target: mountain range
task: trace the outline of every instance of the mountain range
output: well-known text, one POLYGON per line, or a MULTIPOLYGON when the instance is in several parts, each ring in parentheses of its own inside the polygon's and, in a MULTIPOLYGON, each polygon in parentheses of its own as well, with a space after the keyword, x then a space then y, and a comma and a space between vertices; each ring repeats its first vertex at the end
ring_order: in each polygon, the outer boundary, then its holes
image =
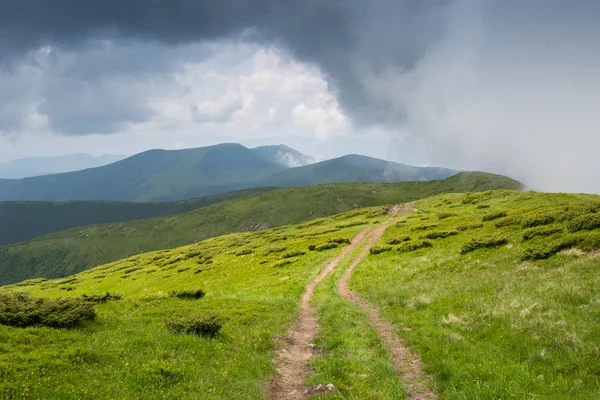
POLYGON ((38 157, 22 158, 0 163, 0 179, 20 179, 30 177, 53 174, 68 172, 107 165, 124 159, 127 156, 119 155, 110 155, 94 156, 80 153, 60 156, 48 157, 38 157))
POLYGON ((291 187, 315 184, 354 182, 374 182, 379 183, 424 180, 444 179, 458 172, 450 169, 433 167, 414 167, 358 155, 349 155, 308 165, 289 168, 289 159, 300 160, 300 164, 307 162, 308 157, 283 146, 273 146, 249 149, 239 144, 221 144, 207 147, 181 150, 150 150, 105 166, 66 173, 13 180, 0 179, 0 201, 15 200, 48 201, 97 200, 147 202, 158 202, 173 201, 218 194, 236 190, 263 187, 291 187))

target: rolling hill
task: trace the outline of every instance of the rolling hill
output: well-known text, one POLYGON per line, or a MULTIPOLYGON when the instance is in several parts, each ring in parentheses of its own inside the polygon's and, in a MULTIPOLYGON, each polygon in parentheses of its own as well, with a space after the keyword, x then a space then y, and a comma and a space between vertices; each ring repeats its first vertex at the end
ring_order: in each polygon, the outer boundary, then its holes
POLYGON ((29 241, 0 247, 0 284, 14 282, 35 277, 62 277, 101 264, 143 252, 176 247, 232 232, 259 230, 327 216, 360 207, 409 201, 441 193, 475 191, 497 189, 521 189, 520 183, 506 177, 483 173, 462 173, 442 181, 420 181, 391 184, 344 184, 324 185, 278 190, 216 203, 185 213, 167 217, 118 223, 95 225, 71 229, 43 236, 29 241))
POLYGON ((175 202, 155 203, 112 202, 102 201, 48 202, 15 201, 11 202, 0 202, 0 246, 27 240, 46 234, 75 227, 95 224, 127 221, 159 217, 177 214, 193 210, 203 206, 221 201, 264 192, 273 189, 265 188, 257 188, 231 192, 210 196, 175 202))
POLYGON ((282 164, 277 155, 282 151, 290 157, 303 156, 280 146, 250 149, 238 144, 222 144, 203 148, 180 150, 151 150, 106 166, 68 173, 13 180, 0 180, 0 201, 66 201, 89 200, 152 202, 174 201, 250 188, 279 186, 286 187, 300 186, 321 183, 362 182, 388 182, 441 179, 451 176, 457 172, 444 169, 411 167, 360 156, 347 156, 312 165, 290 168, 282 164))
MULTIPOLYGON (((295 344, 288 337, 301 320, 307 288, 313 288, 310 304, 314 309, 314 326, 308 330, 316 332, 301 389, 314 394, 308 398, 404 399, 415 398, 414 376, 398 369, 387 341, 395 337, 425 375, 419 384, 437 398, 460 399, 536 398, 586 400, 596 398, 599 387, 599 296, 600 196, 553 194, 499 190, 476 193, 444 194, 418 200, 390 215, 388 207, 363 208, 297 225, 223 236, 176 249, 138 255, 57 280, 32 280, 0 288, 0 303, 8 324, 15 303, 24 299, 10 294, 26 292, 41 298, 97 299, 95 320, 83 322, 73 329, 0 325, 0 391, 6 398, 146 398, 185 399, 199 396, 210 399, 266 399, 273 393, 272 379, 280 375, 278 356, 295 344), (221 328, 214 336, 190 329, 208 325, 221 328), (379 312, 378 326, 373 321, 372 312, 379 312), (390 328, 381 335, 381 325, 390 328), (191 297, 200 290, 204 296, 191 297)), ((306 359, 290 361, 305 365, 306 359)))

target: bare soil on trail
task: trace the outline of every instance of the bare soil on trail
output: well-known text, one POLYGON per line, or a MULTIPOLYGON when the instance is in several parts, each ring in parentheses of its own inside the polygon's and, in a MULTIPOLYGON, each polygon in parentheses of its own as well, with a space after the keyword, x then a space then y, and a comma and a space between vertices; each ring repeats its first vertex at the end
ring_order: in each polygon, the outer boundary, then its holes
POLYGON ((301 299, 300 306, 300 313, 292 327, 288 330, 290 337, 283 340, 286 344, 278 351, 275 361, 277 372, 270 385, 269 400, 295 400, 305 398, 309 390, 302 385, 310 370, 308 363, 315 355, 317 351, 313 343, 314 339, 318 336, 319 326, 315 309, 310 306, 310 301, 317 285, 330 273, 337 267, 341 260, 348 256, 356 246, 360 244, 372 228, 365 228, 352 241, 350 245, 346 246, 340 254, 333 259, 329 263, 314 280, 309 283, 301 299))
MULTIPOLYGON (((424 372, 420 358, 409 349, 401 338, 395 333, 391 324, 381 317, 378 308, 373 306, 362 300, 349 288, 349 281, 355 269, 367 256, 371 247, 382 237, 391 222, 385 222, 370 232, 366 245, 362 251, 345 272, 337 284, 340 295, 359 306, 367 316, 371 325, 375 328, 383 340, 389 353, 392 355, 397 372, 404 385, 407 396, 412 400, 430 400, 438 398, 436 392, 431 389, 433 385, 432 379, 424 372)), ((392 216, 402 213, 417 211, 412 205, 408 204, 403 207, 393 206, 388 213, 392 216)))

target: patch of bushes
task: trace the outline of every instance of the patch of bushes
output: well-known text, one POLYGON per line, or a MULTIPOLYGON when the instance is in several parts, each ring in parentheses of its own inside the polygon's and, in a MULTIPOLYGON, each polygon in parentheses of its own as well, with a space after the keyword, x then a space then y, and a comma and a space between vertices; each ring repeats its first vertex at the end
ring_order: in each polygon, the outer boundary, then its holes
POLYGON ((534 237, 545 236, 549 236, 563 231, 563 228, 559 226, 540 226, 528 229, 523 232, 523 240, 527 241, 533 239, 534 237))
POLYGON ((391 239, 386 242, 387 244, 394 245, 400 244, 411 240, 411 238, 407 235, 400 235, 402 236, 398 236, 391 239))
POLYGON ((475 207, 478 209, 486 209, 490 207, 490 205, 486 204, 479 204, 475 207))
POLYGON ((507 238, 500 236, 488 236, 472 238, 461 247, 460 253, 465 254, 477 250, 477 249, 492 248, 507 244, 508 242, 507 238))
POLYGON ((142 366, 142 371, 148 376, 152 377, 153 380, 158 381, 162 384, 171 384, 176 383, 182 380, 184 376, 182 372, 176 369, 174 365, 170 362, 163 360, 152 360, 151 362, 142 366))
POLYGON ((186 290, 173 290, 169 293, 171 297, 175 297, 181 299, 192 299, 197 300, 202 298, 205 296, 205 292, 203 290, 199 289, 188 289, 186 290))
POLYGON ((441 212, 437 214, 439 220, 447 219, 448 218, 457 216, 457 214, 448 212, 441 212))
POLYGON ((94 304, 105 303, 109 301, 116 300, 120 300, 122 299, 122 295, 118 294, 112 294, 108 292, 104 293, 106 294, 90 295, 83 294, 82 299, 87 302, 94 304))
POLYGON ((506 211, 497 211, 499 212, 495 212, 489 213, 483 216, 482 219, 484 222, 486 221, 490 221, 501 218, 508 216, 506 211))
POLYGON ((455 229, 458 231, 463 231, 473 229, 478 229, 483 227, 483 224, 479 222, 475 222, 473 223, 468 223, 457 225, 455 229))
POLYGON ((575 235, 568 235, 554 242, 546 243, 540 243, 524 249, 521 256, 522 260, 540 260, 549 258, 562 250, 577 246, 579 244, 584 241, 584 237, 575 235))
POLYGON ((235 253, 236 256, 240 256, 252 254, 253 252, 253 250, 251 249, 242 249, 235 253))
POLYGON ((291 252, 284 253, 281 257, 284 259, 291 258, 299 256, 305 255, 306 253, 302 251, 289 251, 291 252))
POLYGON ((192 334, 204 337, 215 337, 221 329, 223 322, 219 317, 213 314, 198 314, 196 315, 175 317, 168 319, 165 321, 167 328, 174 332, 179 333, 192 334))
POLYGON ((523 215, 512 215, 498 220, 495 224, 496 228, 500 228, 508 226, 517 225, 521 223, 523 219, 523 215))
POLYGON ((555 212, 553 213, 534 213, 536 214, 525 216, 521 224, 522 228, 531 228, 544 225, 548 225, 554 222, 560 218, 560 214, 555 212))
POLYGON ((336 228, 341 228, 339 229, 363 225, 370 223, 366 221, 354 221, 356 222, 352 222, 344 224, 336 225, 336 228))
POLYGON ((379 254, 385 252, 391 251, 393 249, 392 246, 374 246, 370 248, 370 254, 374 255, 379 254))
POLYGON ((96 314, 92 303, 81 299, 73 299, 59 298, 55 299, 37 298, 31 297, 25 293, 0 295, 0 324, 17 327, 44 326, 54 328, 71 328, 77 325, 83 321, 90 321, 96 319, 96 314))
POLYGON ((596 213, 591 214, 587 214, 576 217, 567 223, 567 229, 571 232, 578 232, 584 230, 592 230, 600 228, 600 214, 596 213))
POLYGON ((419 249, 428 248, 433 246, 433 245, 430 241, 426 240, 415 240, 417 241, 406 242, 400 245, 395 248, 395 251, 400 252, 408 252, 415 251, 419 249))
POLYGON ((586 235, 584 239, 579 243, 577 247, 582 250, 587 252, 594 251, 600 249, 600 233, 597 232, 593 232, 587 235, 586 235))
POLYGON ((286 249, 286 247, 280 246, 275 246, 267 248, 263 251, 263 255, 268 255, 272 253, 276 253, 285 251, 286 249))
POLYGON ((273 263, 273 268, 280 268, 285 266, 290 265, 297 261, 296 259, 285 259, 279 261, 274 264, 273 263))
POLYGON ((430 223, 432 224, 422 224, 411 227, 411 231, 415 231, 426 230, 437 227, 439 225, 435 223, 430 223))
POLYGON ((458 233, 458 231, 454 230, 448 230, 446 231, 432 231, 424 234, 419 237, 419 239, 436 239, 445 238, 459 234, 458 233))

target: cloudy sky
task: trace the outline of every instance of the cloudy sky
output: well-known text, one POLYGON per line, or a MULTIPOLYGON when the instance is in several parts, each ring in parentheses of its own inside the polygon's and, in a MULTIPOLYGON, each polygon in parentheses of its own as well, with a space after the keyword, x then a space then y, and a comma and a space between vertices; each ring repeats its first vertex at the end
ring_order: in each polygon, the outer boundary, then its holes
POLYGON ((93 154, 131 154, 152 148, 174 149, 237 141, 249 146, 282 143, 319 158, 359 153, 411 164, 485 170, 508 174, 539 190, 600 192, 600 46, 600 3, 596 0, 218 0, 0 0, 0 161, 27 156, 55 155, 82 152, 93 154))

